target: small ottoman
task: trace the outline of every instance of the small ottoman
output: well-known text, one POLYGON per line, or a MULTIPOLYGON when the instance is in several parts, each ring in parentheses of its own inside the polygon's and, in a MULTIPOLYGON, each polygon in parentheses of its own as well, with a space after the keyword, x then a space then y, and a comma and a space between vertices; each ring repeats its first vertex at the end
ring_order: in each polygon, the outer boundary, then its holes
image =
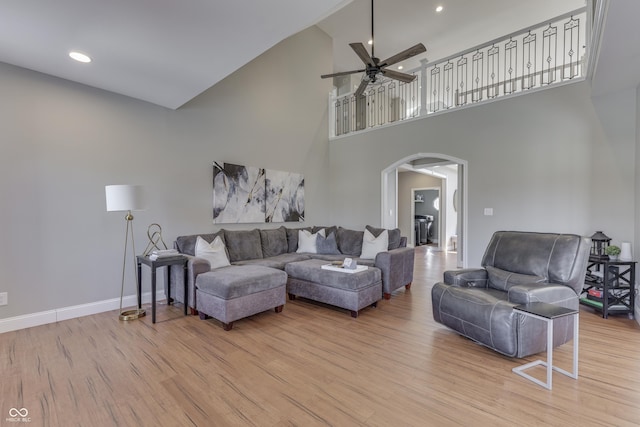
POLYGON ((227 331, 232 329, 234 321, 274 308, 276 313, 281 312, 286 300, 286 287, 287 275, 284 271, 268 267, 251 265, 239 266, 231 265, 198 275, 196 282, 196 308, 199 312, 202 320, 210 316, 222 322, 223 328, 227 331))
POLYGON ((368 306, 377 307, 377 301, 381 299, 382 293, 381 271, 374 267, 369 267, 364 271, 352 273, 322 269, 322 265, 329 263, 322 260, 307 260, 287 264, 285 270, 288 275, 287 284, 287 291, 292 301, 298 296, 350 310, 352 317, 357 318, 360 310, 368 306))

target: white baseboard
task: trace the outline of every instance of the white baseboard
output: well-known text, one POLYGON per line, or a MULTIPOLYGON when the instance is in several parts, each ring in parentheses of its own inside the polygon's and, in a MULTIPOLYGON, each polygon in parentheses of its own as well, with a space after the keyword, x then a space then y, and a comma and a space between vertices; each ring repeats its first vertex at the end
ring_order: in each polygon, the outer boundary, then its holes
MULTIPOLYGON (((66 307, 18 316, 5 319, 0 319, 0 333, 13 331, 56 322, 120 309, 120 298, 106 300, 73 306, 66 307)), ((122 307, 132 307, 137 305, 137 295, 123 296, 122 307)), ((142 303, 151 303, 151 293, 142 293, 142 303)), ((167 299, 163 292, 158 292, 156 296, 156 301, 167 299)))

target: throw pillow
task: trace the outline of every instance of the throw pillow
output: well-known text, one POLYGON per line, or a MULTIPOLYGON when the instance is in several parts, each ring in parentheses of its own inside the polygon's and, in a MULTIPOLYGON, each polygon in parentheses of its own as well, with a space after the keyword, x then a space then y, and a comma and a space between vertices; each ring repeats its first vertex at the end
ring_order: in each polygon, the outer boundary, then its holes
POLYGON ((360 256, 361 259, 375 259, 376 255, 380 252, 387 251, 389 242, 388 232, 389 231, 385 230, 376 238, 367 228, 364 232, 362 248, 362 252, 360 256))
POLYGON ((326 238, 320 234, 317 235, 316 245, 318 254, 337 255, 341 255, 341 252, 338 250, 336 238, 336 234, 332 231, 326 238))
MULTIPOLYGON (((388 229, 389 237, 389 245, 388 249, 391 250, 396 249, 400 247, 401 237, 401 232, 399 228, 393 229, 388 229)), ((371 232, 377 238, 384 229, 382 228, 377 228, 367 225, 365 228, 371 232)))
POLYGON ((299 230, 298 241, 298 246, 297 253, 317 253, 317 236, 321 234, 324 238, 324 229, 312 234, 310 231, 304 230, 299 230))
POLYGON ((213 242, 209 243, 204 239, 198 235, 196 242, 195 249, 195 256, 197 257, 206 259, 210 264, 212 269, 213 269, 230 265, 229 259, 228 259, 224 243, 220 236, 216 236, 213 242))

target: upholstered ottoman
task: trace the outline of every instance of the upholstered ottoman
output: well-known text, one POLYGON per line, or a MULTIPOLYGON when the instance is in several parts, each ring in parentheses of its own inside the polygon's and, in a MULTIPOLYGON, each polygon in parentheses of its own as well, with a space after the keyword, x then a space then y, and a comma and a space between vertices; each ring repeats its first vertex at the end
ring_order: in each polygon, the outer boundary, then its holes
POLYGON ((370 267, 361 272, 351 273, 322 269, 322 265, 327 265, 327 261, 313 259, 304 261, 293 262, 286 265, 285 270, 288 275, 287 284, 287 290, 290 299, 294 300, 297 296, 332 305, 349 310, 354 318, 358 317, 359 311, 365 307, 370 306, 376 307, 382 295, 382 289, 381 272, 378 268, 370 267))
POLYGON ((201 319, 205 319, 209 316, 221 321, 225 330, 231 330, 233 322, 251 315, 274 308, 276 313, 281 312, 285 303, 287 274, 283 271, 267 267, 254 265, 239 266, 231 265, 198 275, 196 282, 196 308, 199 312, 201 319))

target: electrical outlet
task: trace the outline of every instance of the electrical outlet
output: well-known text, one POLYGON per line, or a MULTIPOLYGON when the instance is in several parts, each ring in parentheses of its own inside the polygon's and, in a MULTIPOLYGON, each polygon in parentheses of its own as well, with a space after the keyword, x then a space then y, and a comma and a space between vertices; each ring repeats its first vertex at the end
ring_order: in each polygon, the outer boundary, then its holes
POLYGON ((1 293, 0 294, 0 306, 7 305, 8 303, 8 294, 7 292, 3 292, 1 293))

